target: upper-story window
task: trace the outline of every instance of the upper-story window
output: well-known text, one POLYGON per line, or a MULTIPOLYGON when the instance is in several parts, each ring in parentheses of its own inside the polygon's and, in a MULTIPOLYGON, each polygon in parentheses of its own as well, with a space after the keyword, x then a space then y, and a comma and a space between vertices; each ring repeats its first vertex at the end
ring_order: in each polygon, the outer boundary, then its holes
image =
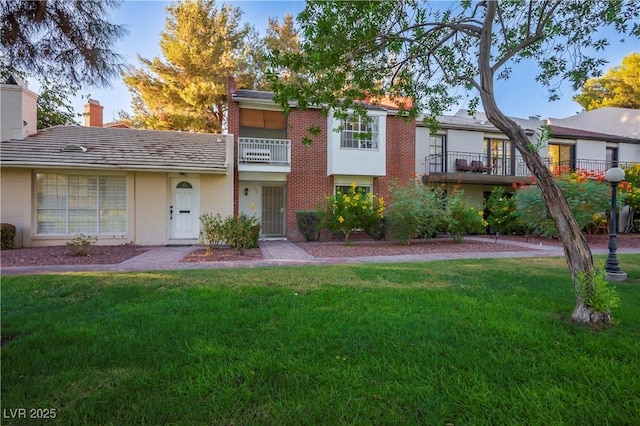
POLYGON ((378 150, 379 131, 378 133, 379 117, 376 116, 372 117, 355 117, 342 121, 341 144, 341 148, 368 149, 378 150))

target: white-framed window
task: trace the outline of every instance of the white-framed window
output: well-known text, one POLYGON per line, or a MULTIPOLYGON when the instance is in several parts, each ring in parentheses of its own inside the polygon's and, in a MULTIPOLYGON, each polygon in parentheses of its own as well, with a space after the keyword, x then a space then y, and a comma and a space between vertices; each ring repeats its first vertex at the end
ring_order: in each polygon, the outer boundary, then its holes
POLYGON ((379 116, 372 116, 364 118, 357 116, 342 121, 341 142, 341 148, 366 149, 377 150, 379 137, 378 126, 379 116))
POLYGON ((36 178, 36 226, 37 234, 52 234, 73 235, 81 233, 89 235, 112 234, 122 234, 127 232, 127 205, 126 176, 70 175, 51 173, 37 173, 36 178))

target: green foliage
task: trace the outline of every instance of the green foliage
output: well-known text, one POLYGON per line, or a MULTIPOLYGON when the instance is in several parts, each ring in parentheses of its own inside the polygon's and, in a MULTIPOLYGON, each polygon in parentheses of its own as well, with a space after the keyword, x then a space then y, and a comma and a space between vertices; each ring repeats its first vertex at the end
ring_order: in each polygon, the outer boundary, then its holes
MULTIPOLYGON (((300 53, 299 35, 295 27, 295 22, 293 16, 286 13, 281 24, 277 18, 268 17, 268 26, 266 30, 266 34, 263 40, 266 56, 269 57, 274 54, 279 55, 290 55, 300 53)), ((277 71, 272 70, 266 71, 269 65, 267 61, 259 63, 265 73, 269 72, 272 73, 277 72, 281 79, 290 84, 299 84, 301 80, 301 76, 283 67, 279 67, 277 71)), ((260 86, 260 90, 270 90, 271 88, 266 78, 259 82, 260 86)))
POLYGON ((516 234, 520 235, 529 233, 529 230, 525 222, 521 220, 517 207, 516 197, 511 194, 505 194, 504 187, 494 187, 489 197, 484 204, 484 211, 488 225, 492 232, 502 235, 511 234, 516 234))
POLYGON ((610 313, 612 309, 619 307, 620 298, 615 288, 611 287, 606 278, 606 271, 602 269, 590 275, 584 272, 579 273, 576 281, 578 294, 582 297, 583 303, 594 311, 600 313, 610 313))
POLYGON ((260 224, 255 216, 249 216, 242 213, 235 217, 230 216, 225 219, 224 224, 224 236, 227 243, 231 248, 238 250, 240 254, 244 254, 245 249, 258 248, 258 241, 260 230, 260 224))
POLYGON ((463 198, 464 191, 460 190, 455 190, 451 195, 447 197, 448 226, 448 230, 452 235, 455 242, 462 242, 464 233, 471 234, 481 234, 486 233, 486 228, 487 224, 483 217, 483 211, 479 210, 474 207, 469 205, 463 198))
POLYGON ((319 239, 321 227, 321 219, 316 211, 296 211, 295 215, 296 217, 297 228, 302 235, 306 238, 306 241, 316 241, 319 239))
POLYGON ((582 93, 573 97, 573 100, 583 106, 587 111, 604 107, 616 107, 636 109, 640 109, 640 53, 635 52, 630 54, 622 59, 622 64, 613 68, 608 71, 601 77, 590 79, 582 85, 582 93))
POLYGON ((437 126, 436 118, 454 105, 467 100, 472 109, 478 105, 477 92, 495 101, 494 85, 480 82, 510 78, 513 65, 525 61, 534 67, 526 67, 526 71, 548 90, 550 99, 558 99, 561 80, 568 80, 576 90, 589 78, 597 76, 606 62, 603 53, 609 41, 584 28, 612 27, 616 32, 636 37, 640 32, 640 28, 632 23, 640 17, 640 6, 634 1, 608 2, 584 2, 579 0, 546 2, 454 2, 449 6, 433 7, 427 2, 323 1, 307 1, 305 10, 296 17, 300 27, 300 52, 277 52, 270 58, 273 71, 267 75, 276 94, 276 100, 286 111, 293 100, 303 109, 311 105, 322 105, 326 111, 345 111, 353 107, 366 96, 370 99, 388 98, 396 101, 411 119, 424 112, 427 123, 437 126), (281 69, 308 77, 307 81, 300 85, 283 81, 281 69), (411 105, 402 101, 408 98, 412 99, 411 105))
MULTIPOLYGON (((624 168, 626 184, 624 186, 625 202, 629 207, 635 211, 640 211, 640 165, 637 164, 633 166, 624 168)), ((623 186, 621 182, 620 191, 623 192, 623 186)))
POLYGON ((386 216, 391 238, 398 240, 405 244, 409 245, 413 239, 421 237, 429 237, 438 233, 446 228, 447 218, 447 213, 445 209, 445 195, 443 189, 438 186, 416 185, 414 181, 403 185, 393 182, 390 187, 392 201, 387 209, 386 216))
POLYGON ((199 236, 200 243, 204 245, 208 253, 209 253, 218 248, 226 242, 225 231, 225 223, 219 213, 214 215, 211 213, 200 214, 199 220, 200 219, 202 226, 199 236))
POLYGON ((368 236, 374 240, 380 241, 385 239, 388 231, 387 221, 387 217, 381 217, 379 220, 367 229, 365 230, 368 236))
POLYGON ((366 193, 363 188, 357 187, 356 183, 352 183, 346 194, 339 190, 335 195, 325 197, 325 201, 324 205, 318 212, 320 218, 321 218, 323 226, 336 235, 343 235, 345 242, 348 242, 349 236, 352 231, 357 229, 366 230, 378 225, 378 221, 382 218, 385 207, 384 200, 370 193, 366 193))
POLYGON ((15 225, 6 223, 0 223, 0 249, 5 250, 13 249, 15 243, 16 229, 15 225))
POLYGON ((71 240, 66 243, 66 246, 70 254, 77 256, 90 256, 92 247, 97 241, 97 237, 93 236, 87 236, 81 233, 75 237, 71 240))
POLYGON ((213 0, 189 0, 168 5, 166 31, 161 34, 160 45, 164 58, 147 59, 139 57, 142 67, 123 73, 123 81, 133 95, 133 121, 142 127, 151 129, 208 132, 220 132, 226 106, 226 85, 228 76, 236 76, 238 87, 253 88, 258 71, 257 58, 260 54, 257 34, 251 26, 241 23, 242 11, 225 3, 218 9, 213 0))
POLYGON ((541 125, 539 129, 539 133, 537 138, 537 142, 535 144, 531 143, 528 144, 528 148, 533 152, 539 152, 542 148, 546 146, 550 137, 551 131, 549 126, 545 123, 545 124, 541 125))
POLYGON ((17 71, 34 77, 55 80, 74 87, 83 84, 103 86, 109 85, 111 79, 118 75, 123 66, 123 57, 114 50, 115 44, 128 32, 123 25, 113 24, 105 17, 112 16, 112 10, 121 4, 119 0, 105 0, 82 2, 52 1, 3 1, 0 5, 0 18, 2 38, 0 45, 0 68, 13 73, 17 71))
POLYGON ((45 79, 41 84, 41 90, 38 96, 37 103, 37 129, 43 129, 58 125, 79 125, 77 119, 78 115, 69 101, 69 98, 75 96, 77 91, 74 87, 45 79))
MULTIPOLYGON (((580 229, 584 229, 610 210, 610 188, 606 182, 594 179, 583 179, 577 172, 557 178, 557 183, 569 205, 573 215, 580 229)), ((554 222, 549 216, 538 187, 538 185, 520 187, 516 192, 517 205, 520 218, 532 229, 539 230, 544 236, 557 237, 558 233, 554 222)), ((620 206, 624 197, 618 198, 620 206)))

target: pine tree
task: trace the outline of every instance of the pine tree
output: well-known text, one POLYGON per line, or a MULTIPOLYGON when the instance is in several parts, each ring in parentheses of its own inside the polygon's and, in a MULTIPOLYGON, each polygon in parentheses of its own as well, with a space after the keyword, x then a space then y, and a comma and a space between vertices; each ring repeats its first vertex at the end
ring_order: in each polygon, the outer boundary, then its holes
POLYGON ((83 84, 108 85, 111 78, 117 75, 123 67, 122 58, 112 49, 115 42, 127 33, 125 28, 111 23, 104 19, 110 9, 119 5, 120 1, 111 0, 91 1, 42 0, 38 1, 0 1, 0 71, 56 81, 74 86, 83 84))
POLYGON ((138 56, 142 68, 134 68, 122 74, 124 82, 133 95, 132 109, 134 113, 132 120, 145 128, 156 129, 207 132, 220 132, 226 107, 226 82, 228 76, 235 76, 239 87, 253 88, 257 74, 256 46, 260 45, 256 31, 247 24, 241 24, 240 20, 242 13, 240 9, 225 5, 218 9, 213 0, 188 0, 167 6, 166 30, 161 34, 160 46, 165 59, 157 58, 151 60, 138 56))

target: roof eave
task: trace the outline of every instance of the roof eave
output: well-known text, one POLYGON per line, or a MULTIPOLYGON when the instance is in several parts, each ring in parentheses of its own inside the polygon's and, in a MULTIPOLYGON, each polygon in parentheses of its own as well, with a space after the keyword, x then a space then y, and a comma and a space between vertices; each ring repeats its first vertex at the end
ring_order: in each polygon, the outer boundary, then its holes
POLYGON ((229 170, 227 166, 217 167, 172 166, 164 166, 132 165, 117 165, 95 164, 62 163, 40 162, 13 162, 1 161, 0 167, 17 168, 69 168, 85 170, 118 171, 139 171, 162 172, 173 172, 177 171, 184 172, 194 172, 210 174, 227 174, 229 170))

